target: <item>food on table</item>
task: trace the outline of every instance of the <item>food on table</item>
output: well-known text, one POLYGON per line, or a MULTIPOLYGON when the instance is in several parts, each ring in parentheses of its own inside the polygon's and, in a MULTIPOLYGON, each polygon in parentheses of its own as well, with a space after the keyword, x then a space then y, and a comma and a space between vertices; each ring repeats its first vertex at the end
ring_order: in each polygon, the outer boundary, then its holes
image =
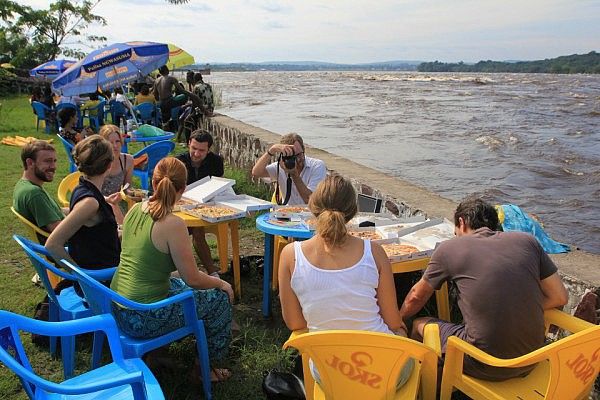
POLYGON ((392 257, 406 255, 420 251, 414 246, 397 243, 389 243, 385 244, 381 244, 388 257, 392 257))
POLYGON ((215 206, 210 206, 202 205, 195 208, 184 211, 189 214, 200 218, 205 217, 212 218, 225 217, 237 214, 238 212, 235 210, 227 208, 215 206))
POLYGON ((310 213, 310 211, 307 207, 291 206, 287 206, 279 208, 275 211, 285 213, 310 213))
POLYGON ((382 239, 381 235, 375 231, 356 231, 350 230, 349 229, 348 234, 363 239, 375 240, 382 239))

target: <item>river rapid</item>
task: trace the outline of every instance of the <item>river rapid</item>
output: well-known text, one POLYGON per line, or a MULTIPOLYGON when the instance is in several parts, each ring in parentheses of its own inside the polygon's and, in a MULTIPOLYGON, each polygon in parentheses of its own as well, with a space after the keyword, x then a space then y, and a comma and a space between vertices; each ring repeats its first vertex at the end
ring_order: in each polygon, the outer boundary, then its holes
POLYGON ((600 76, 588 75, 429 73, 401 72, 261 72, 214 73, 204 78, 222 95, 222 104, 216 111, 277 133, 298 132, 311 145, 406 180, 456 202, 474 192, 494 203, 514 203, 539 217, 552 238, 600 254, 600 76))

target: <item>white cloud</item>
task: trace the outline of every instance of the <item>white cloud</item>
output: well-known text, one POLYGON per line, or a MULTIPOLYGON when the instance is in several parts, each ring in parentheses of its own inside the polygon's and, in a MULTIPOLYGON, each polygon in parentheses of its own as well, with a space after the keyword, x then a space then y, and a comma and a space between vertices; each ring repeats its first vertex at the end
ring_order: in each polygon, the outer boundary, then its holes
MULTIPOLYGON (((509 0, 501 2, 486 0, 458 0, 446 2, 427 0, 379 0, 283 1, 236 0, 213 2, 190 0, 188 4, 172 5, 163 0, 102 0, 94 11, 108 19, 108 27, 89 30, 107 36, 110 42, 136 39, 175 43, 196 56, 198 62, 220 61, 315 60, 343 62, 363 62, 398 59, 458 61, 476 61, 482 59, 537 59, 600 49, 600 25, 596 22, 600 11, 600 2, 581 0, 576 2, 564 0, 509 0)), ((49 2, 26 0, 25 3, 46 8, 49 2)))

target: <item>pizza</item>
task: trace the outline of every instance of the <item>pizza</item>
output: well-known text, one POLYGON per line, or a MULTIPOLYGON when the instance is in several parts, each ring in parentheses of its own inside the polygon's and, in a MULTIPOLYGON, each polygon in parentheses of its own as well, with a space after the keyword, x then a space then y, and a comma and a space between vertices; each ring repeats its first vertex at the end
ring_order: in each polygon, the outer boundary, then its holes
POLYGON ((347 232, 349 235, 361 238, 362 239, 377 240, 383 238, 377 232, 373 231, 353 231, 351 230, 347 232))
POLYGON ((185 211, 185 212, 194 216, 202 218, 203 217, 213 218, 224 217, 235 215, 238 211, 231 209, 222 207, 214 206, 208 206, 204 205, 185 211))
POLYGON ((148 196, 148 191, 146 190, 140 189, 130 188, 125 191, 125 194, 132 200, 137 202, 141 201, 148 196))
POLYGON ((420 251, 414 246, 397 243, 388 243, 386 244, 381 244, 388 257, 393 257, 405 255, 420 251))
POLYGON ((277 208, 276 212, 287 213, 310 213, 310 211, 307 207, 293 206, 284 206, 286 207, 277 208))

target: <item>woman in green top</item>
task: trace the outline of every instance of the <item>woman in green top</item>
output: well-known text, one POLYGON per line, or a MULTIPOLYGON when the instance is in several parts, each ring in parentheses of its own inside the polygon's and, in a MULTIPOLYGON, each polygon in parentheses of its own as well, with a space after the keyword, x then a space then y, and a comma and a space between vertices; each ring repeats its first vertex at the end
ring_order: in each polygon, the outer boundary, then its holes
MULTIPOLYGON (((226 355, 231 336, 231 328, 233 292, 231 285, 217 277, 210 276, 200 271, 196 264, 187 228, 183 220, 172 214, 173 208, 186 188, 187 172, 184 164, 175 158, 167 157, 159 162, 154 170, 152 181, 154 193, 149 200, 135 205, 128 213, 123 224, 121 260, 111 284, 111 288, 128 299, 142 303, 152 303, 188 290, 193 290, 195 299, 198 318, 203 320, 206 333, 210 360, 221 359, 226 355)), ((183 311, 179 303, 151 311, 136 311, 114 305, 114 313, 119 327, 130 336, 149 338, 161 335, 185 325, 183 311)), ((213 369, 214 380, 226 380, 231 374, 227 369, 213 369)))

